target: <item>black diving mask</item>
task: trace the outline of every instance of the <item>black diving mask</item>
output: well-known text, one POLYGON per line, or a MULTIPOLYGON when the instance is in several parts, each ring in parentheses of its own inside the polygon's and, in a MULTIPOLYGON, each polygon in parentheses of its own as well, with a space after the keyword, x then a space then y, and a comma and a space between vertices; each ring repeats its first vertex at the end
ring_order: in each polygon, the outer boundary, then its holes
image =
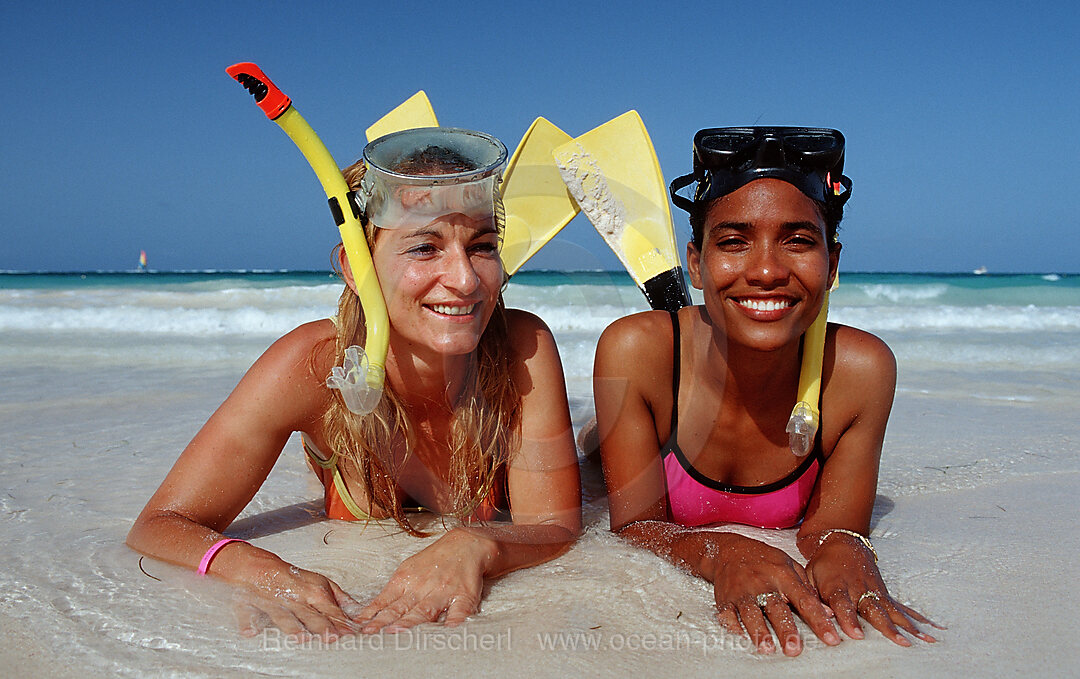
POLYGON ((850 196, 852 181, 843 174, 845 138, 836 129, 795 127, 728 127, 702 129, 694 135, 693 173, 674 179, 669 186, 673 204, 691 213, 697 204, 705 203, 728 194, 756 179, 775 178, 788 182, 812 199, 833 206, 842 206, 850 196), (696 181, 692 199, 677 192, 696 181))

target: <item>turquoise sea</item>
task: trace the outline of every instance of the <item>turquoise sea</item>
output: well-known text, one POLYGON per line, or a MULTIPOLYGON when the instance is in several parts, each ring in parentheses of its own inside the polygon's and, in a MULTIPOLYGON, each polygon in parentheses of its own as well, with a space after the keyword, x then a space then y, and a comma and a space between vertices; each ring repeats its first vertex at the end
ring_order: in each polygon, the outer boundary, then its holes
MULTIPOLYGON (((307 271, 202 271, 133 273, 0 273, 0 361, 16 361, 21 365, 74 362, 206 368, 219 364, 230 371, 248 365, 273 339, 301 323, 333 314, 341 285, 331 272, 307 271)), ((1080 275, 1046 274, 1000 275, 875 273, 841 273, 841 285, 832 297, 830 319, 878 333, 894 348, 902 368, 915 377, 925 371, 1025 371, 1029 374, 1076 375, 1080 368, 1080 275)), ((524 271, 514 276, 506 291, 507 303, 539 314, 557 335, 571 391, 587 398, 595 341, 613 319, 647 308, 645 300, 625 272, 576 272, 524 271)))

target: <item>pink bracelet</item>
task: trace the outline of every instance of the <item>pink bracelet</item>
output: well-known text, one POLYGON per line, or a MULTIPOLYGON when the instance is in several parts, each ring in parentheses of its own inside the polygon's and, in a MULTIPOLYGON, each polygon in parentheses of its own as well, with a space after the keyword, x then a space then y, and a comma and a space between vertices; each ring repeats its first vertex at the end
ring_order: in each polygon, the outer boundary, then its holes
POLYGON ((222 548, 228 544, 234 542, 243 542, 249 544, 244 540, 232 538, 225 538, 213 544, 204 554, 199 564, 197 572, 201 575, 206 575, 210 564, 213 559, 222 548))

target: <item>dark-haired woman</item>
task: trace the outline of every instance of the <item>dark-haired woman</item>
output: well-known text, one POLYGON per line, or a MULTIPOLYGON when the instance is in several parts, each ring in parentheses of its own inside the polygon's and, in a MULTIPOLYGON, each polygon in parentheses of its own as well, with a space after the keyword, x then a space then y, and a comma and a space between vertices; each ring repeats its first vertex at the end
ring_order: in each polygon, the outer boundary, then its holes
POLYGON ((605 330, 598 345, 593 377, 603 467, 609 492, 611 528, 630 541, 653 551, 713 583, 718 621, 730 632, 749 635, 762 652, 775 650, 770 624, 786 654, 797 655, 803 646, 792 615, 799 615, 827 645, 841 643, 834 622, 851 638, 863 638, 860 616, 899 645, 911 645, 904 633, 933 642, 915 623, 929 621, 888 595, 868 536, 884 433, 894 394, 896 370, 893 354, 879 338, 854 328, 830 324, 826 333, 820 407, 822 425, 807 456, 793 456, 786 426, 798 395, 803 336, 817 317, 835 277, 841 249, 836 233, 852 183, 843 174, 844 137, 834 130, 798 128, 719 128, 700 131, 695 138, 694 172, 672 183, 673 200, 690 213, 693 236, 687 248, 690 282, 704 293, 704 303, 675 312, 651 311, 619 319, 605 330), (702 528, 721 523, 739 523, 765 528, 798 528, 797 542, 805 567, 781 550, 744 535, 702 528), (678 190, 695 182, 690 199, 678 190))

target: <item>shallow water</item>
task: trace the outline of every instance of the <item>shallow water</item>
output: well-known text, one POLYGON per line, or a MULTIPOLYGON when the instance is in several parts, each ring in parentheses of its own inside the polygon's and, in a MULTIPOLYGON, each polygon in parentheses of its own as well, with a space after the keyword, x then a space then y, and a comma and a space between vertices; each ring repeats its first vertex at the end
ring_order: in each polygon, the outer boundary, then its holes
MULTIPOLYGON (((1080 304, 1067 286, 1056 304, 1045 304, 1058 282, 1035 277, 974 291, 948 278, 852 281, 850 300, 834 296, 834 318, 859 318, 888 341, 900 360, 900 384, 883 458, 873 530, 886 580, 896 595, 950 626, 939 645, 900 649, 877 635, 832 650, 811 639, 800 660, 762 659, 723 633, 711 619, 709 586, 610 536, 597 469, 585 466, 588 530, 564 557, 491 583, 480 615, 455 632, 432 626, 407 635, 344 640, 328 647, 300 645, 270 633, 250 640, 237 634, 226 587, 185 571, 143 558, 122 545, 127 529, 178 453, 270 340, 293 324, 331 313, 339 288, 302 278, 279 285, 248 279, 213 281, 195 276, 164 284, 28 285, 0 288, 0 416, 5 432, 0 480, 0 618, 56 666, 82 666, 89 675, 278 676, 430 675, 527 673, 531 675, 670 673, 674 662, 686 676, 713 676, 719 668, 770 675, 864 673, 869 662, 880 676, 940 671, 941 666, 989 673, 1041 667, 1051 673, 1080 654, 1076 640, 1042 635, 1034 621, 1073 618, 1077 597, 1061 585, 1079 577, 1072 504, 1080 487, 1080 458, 1074 406, 1080 396, 1080 304)), ((360 600, 374 596, 400 560, 425 544, 385 524, 359 525, 321 519, 321 491, 293 440, 261 490, 230 531, 336 580, 360 600)), ((509 303, 537 310, 554 329, 563 355, 577 428, 591 415, 589 372, 597 335, 612 318, 645 307, 637 291, 620 279, 564 278, 511 285, 509 303)), ((747 531, 793 551, 792 532, 747 531)))

